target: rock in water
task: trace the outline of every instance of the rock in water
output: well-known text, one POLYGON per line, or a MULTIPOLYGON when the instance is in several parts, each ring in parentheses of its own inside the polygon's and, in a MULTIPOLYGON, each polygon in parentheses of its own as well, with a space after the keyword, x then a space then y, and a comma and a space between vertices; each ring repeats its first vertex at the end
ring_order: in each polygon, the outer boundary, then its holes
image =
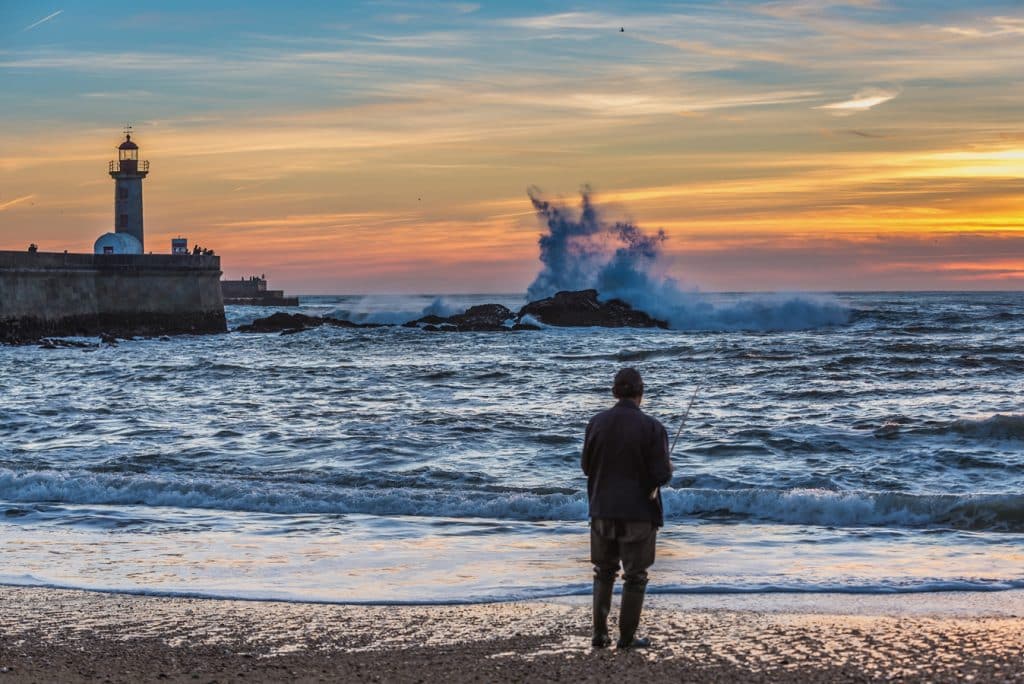
POLYGON ((278 312, 264 318, 255 319, 251 324, 240 326, 236 329, 240 332, 253 333, 262 333, 292 331, 298 331, 320 326, 324 324, 323 318, 297 314, 278 312))
POLYGON ((510 326, 505 323, 515 318, 515 314, 505 306, 498 304, 485 304, 471 307, 463 313, 447 317, 429 315, 405 324, 406 327, 420 327, 426 330, 467 332, 472 331, 501 331, 508 330, 510 326))
POLYGON ((345 320, 328 317, 318 317, 295 313, 278 312, 264 318, 255 319, 251 324, 239 326, 236 331, 246 333, 262 333, 279 332, 283 334, 292 334, 324 325, 348 328, 368 328, 381 327, 381 324, 360 324, 345 320))
MULTIPOLYGON (((484 304, 471 307, 466 312, 446 317, 427 315, 403 325, 428 331, 483 332, 539 329, 534 320, 546 325, 569 327, 587 327, 591 326, 610 327, 667 328, 668 324, 631 307, 627 302, 616 299, 601 302, 595 289, 579 291, 562 291, 551 297, 526 304, 517 314, 501 304, 484 304)), ((295 313, 278 312, 237 328, 238 332, 294 334, 324 325, 351 328, 381 327, 381 324, 360 324, 328 317, 318 317, 295 313)))
POLYGON ((528 303, 518 312, 518 319, 530 315, 544 324, 555 326, 578 327, 594 326, 609 327, 668 328, 668 323, 654 318, 619 299, 614 299, 602 302, 598 301, 598 292, 594 289, 578 291, 561 291, 551 297, 528 303))

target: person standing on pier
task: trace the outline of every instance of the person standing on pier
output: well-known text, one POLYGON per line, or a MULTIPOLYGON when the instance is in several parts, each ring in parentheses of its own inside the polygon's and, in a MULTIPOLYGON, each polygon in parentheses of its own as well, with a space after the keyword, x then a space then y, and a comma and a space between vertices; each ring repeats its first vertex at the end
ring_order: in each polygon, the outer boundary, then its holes
POLYGON ((667 432, 659 421, 643 413, 640 408, 644 391, 642 377, 635 368, 623 368, 614 377, 612 393, 618 401, 614 406, 595 415, 587 426, 582 456, 582 469, 588 480, 591 558, 594 568, 593 593, 593 647, 604 648, 611 644, 607 623, 616 576, 621 566, 624 578, 619 623, 620 636, 616 646, 621 649, 648 647, 649 639, 636 637, 648 579, 647 570, 654 562, 657 529, 663 525, 663 510, 659 487, 669 482, 672 475, 667 432))

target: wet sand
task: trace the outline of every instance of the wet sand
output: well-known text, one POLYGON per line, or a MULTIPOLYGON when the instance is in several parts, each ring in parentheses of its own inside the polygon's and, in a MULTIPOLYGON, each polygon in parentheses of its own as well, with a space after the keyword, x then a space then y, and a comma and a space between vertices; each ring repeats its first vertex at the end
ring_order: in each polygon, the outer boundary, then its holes
POLYGON ((904 681, 1024 681, 1024 592, 882 596, 820 595, 804 596, 650 596, 642 630, 655 640, 655 647, 645 652, 592 651, 589 646, 589 606, 586 598, 459 606, 361 606, 150 597, 50 589, 0 587, 0 683, 58 681, 162 682, 301 681, 487 682, 502 681, 609 681, 642 678, 657 681, 867 681, 889 679, 904 681))

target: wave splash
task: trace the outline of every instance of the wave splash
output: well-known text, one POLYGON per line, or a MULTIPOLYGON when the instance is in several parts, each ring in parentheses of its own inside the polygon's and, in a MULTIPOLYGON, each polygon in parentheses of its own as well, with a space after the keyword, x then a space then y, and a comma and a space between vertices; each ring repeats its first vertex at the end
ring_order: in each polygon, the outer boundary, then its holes
POLYGON ((328 311, 326 315, 360 324, 400 325, 427 315, 447 317, 465 311, 466 307, 441 296, 435 298, 424 307, 417 297, 381 296, 368 295, 356 301, 328 311))
MULTIPOLYGON (((521 521, 573 521, 587 518, 587 500, 583 492, 465 490, 461 492, 440 489, 397 486, 374 488, 327 485, 299 482, 266 484, 242 479, 194 478, 179 480, 150 475, 43 471, 22 473, 0 468, 0 499, 14 504, 59 502, 73 504, 159 506, 283 514, 356 514, 498 519, 521 521)), ((694 516, 726 520, 749 519, 783 523, 842 527, 939 528, 1017 532, 1024 531, 1024 495, 1016 494, 912 494, 897 492, 835 491, 824 489, 776 489, 747 487, 732 489, 662 489, 667 518, 674 521, 694 516)))
POLYGON ((965 418, 944 422, 935 421, 915 426, 904 426, 902 422, 910 422, 903 419, 889 420, 874 431, 876 436, 892 439, 907 435, 941 436, 954 435, 966 440, 989 441, 995 442, 1024 440, 1024 414, 997 414, 987 418, 971 419, 965 418))
POLYGON ((612 222, 605 219, 593 202, 588 187, 581 190, 581 206, 578 213, 544 199, 537 188, 530 188, 529 193, 532 204, 548 230, 539 239, 542 268, 528 289, 527 296, 531 301, 548 297, 559 291, 596 289, 604 299, 620 299, 679 330, 800 330, 848 324, 852 312, 834 298, 801 294, 777 294, 749 297, 727 304, 715 302, 701 292, 684 290, 675 279, 668 276, 663 247, 667 237, 662 229, 650 234, 630 222, 612 222))
POLYGON ((950 424, 948 430, 970 437, 997 440, 1024 440, 1024 415, 1018 414, 998 414, 989 418, 977 420, 965 419, 957 420, 950 424))
POLYGON ((759 488, 730 490, 672 489, 663 490, 667 517, 679 518, 691 515, 719 517, 742 517, 782 523, 839 527, 876 527, 899 528, 937 527, 963 530, 1019 532, 1024 530, 1024 495, 1011 494, 997 495, 912 494, 896 492, 836 491, 821 489, 798 489, 782 490, 759 488))

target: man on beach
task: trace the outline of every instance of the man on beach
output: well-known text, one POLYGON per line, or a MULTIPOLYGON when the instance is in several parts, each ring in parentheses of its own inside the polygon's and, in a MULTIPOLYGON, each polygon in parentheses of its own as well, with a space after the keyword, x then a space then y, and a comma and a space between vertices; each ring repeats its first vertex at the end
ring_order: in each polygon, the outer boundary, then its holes
POLYGON ((648 647, 649 639, 636 637, 648 578, 647 570, 655 561, 656 530, 663 525, 663 511, 659 487, 669 482, 672 475, 667 432, 661 423, 639 410, 645 388, 640 374, 635 368, 623 368, 614 377, 612 393, 618 401, 615 406, 595 415, 587 426, 582 456, 582 469, 588 480, 591 556, 595 571, 593 586, 593 647, 602 648, 611 645, 607 623, 616 576, 621 565, 623 576, 623 587, 620 611, 618 649, 648 647))

